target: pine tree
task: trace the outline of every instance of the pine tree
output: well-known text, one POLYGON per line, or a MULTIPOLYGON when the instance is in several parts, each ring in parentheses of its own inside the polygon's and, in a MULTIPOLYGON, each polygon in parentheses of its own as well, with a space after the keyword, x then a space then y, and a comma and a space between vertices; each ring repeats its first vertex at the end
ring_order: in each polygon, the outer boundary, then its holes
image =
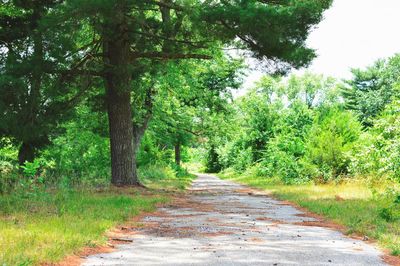
POLYGON ((370 127, 374 125, 373 121, 376 116, 382 112, 385 108, 393 99, 393 97, 399 92, 396 92, 396 87, 400 82, 400 72, 399 68, 400 64, 400 55, 396 55, 386 60, 379 60, 365 69, 352 69, 353 79, 347 80, 345 86, 342 87, 342 95, 344 96, 346 109, 353 110, 358 116, 365 127, 370 127))
POLYGON ((33 0, 21 1, 16 0, 3 2, 0 12, 0 111, 1 115, 0 124, 0 136, 12 138, 19 146, 18 160, 20 164, 33 160, 38 150, 49 143, 49 136, 55 129, 57 124, 67 117, 68 110, 72 110, 72 105, 76 102, 77 96, 74 89, 70 89, 66 92, 66 80, 62 82, 60 75, 55 75, 66 62, 60 49, 53 44, 61 45, 60 41, 64 41, 63 46, 69 47, 62 35, 54 35, 45 19, 61 1, 55 0, 43 0, 37 1, 33 0))

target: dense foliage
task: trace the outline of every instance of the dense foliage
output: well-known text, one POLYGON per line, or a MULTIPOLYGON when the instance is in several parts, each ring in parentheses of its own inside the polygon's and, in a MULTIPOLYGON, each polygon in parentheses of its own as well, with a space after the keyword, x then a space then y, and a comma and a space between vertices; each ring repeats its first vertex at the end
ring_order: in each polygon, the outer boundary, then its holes
MULTIPOLYGON (((313 50, 307 47, 305 42, 311 28, 321 20, 323 11, 331 5, 331 0, 262 1, 254 0, 236 1, 126 0, 104 1, 80 0, 48 0, 38 1, 2 0, 0 10, 0 137, 18 149, 18 162, 23 166, 26 162, 34 168, 41 168, 34 162, 45 150, 55 162, 55 172, 66 167, 69 175, 83 175, 87 170, 95 168, 93 158, 102 163, 111 162, 111 183, 118 186, 139 185, 137 166, 144 160, 139 158, 150 151, 139 151, 142 138, 146 144, 160 146, 159 133, 165 133, 161 142, 165 149, 174 146, 176 164, 180 164, 181 145, 187 145, 192 136, 187 134, 197 135, 196 124, 204 119, 193 119, 197 113, 213 113, 221 109, 221 102, 226 101, 226 91, 239 85, 237 75, 240 64, 224 57, 224 48, 241 48, 270 66, 271 71, 281 72, 307 65, 315 55, 313 50), (96 142, 90 149, 72 151, 89 140, 96 142), (65 159, 70 152, 86 157, 78 162, 76 158, 65 159), (110 159, 104 157, 106 140, 102 138, 108 138, 110 159), (72 145, 72 138, 78 139, 72 149, 59 150, 60 147, 72 145), (97 117, 101 120, 96 123, 83 123, 88 119, 97 117), (80 173, 76 170, 88 163, 92 163, 80 173), (153 120, 161 121, 162 126, 155 126, 153 120), (84 129, 82 136, 76 131, 80 127, 84 129), (94 129, 100 129, 96 136, 92 135, 94 129), (106 122, 109 130, 103 130, 106 122), (154 132, 144 136, 147 130, 154 132), (108 119, 104 120, 104 112, 108 119)), ((95 170, 90 172, 89 176, 108 175, 109 171, 95 170)))
POLYGON ((358 177, 379 180, 387 178, 400 181, 399 132, 400 111, 399 106, 400 95, 399 91, 398 66, 400 54, 386 60, 381 60, 365 70, 357 69, 353 70, 353 78, 344 83, 310 73, 283 79, 266 76, 259 81, 253 90, 234 102, 233 111, 228 119, 219 122, 225 123, 230 133, 225 135, 226 129, 220 126, 220 134, 225 139, 208 149, 210 154, 204 156, 207 165, 214 165, 207 170, 212 171, 231 168, 241 171, 251 169, 261 176, 289 184, 313 181, 322 183, 358 177))

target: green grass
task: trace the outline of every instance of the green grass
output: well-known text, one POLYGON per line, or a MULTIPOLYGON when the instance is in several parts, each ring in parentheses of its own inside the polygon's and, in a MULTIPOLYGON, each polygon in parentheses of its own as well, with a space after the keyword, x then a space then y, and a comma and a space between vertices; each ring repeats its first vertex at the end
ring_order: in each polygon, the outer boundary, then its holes
POLYGON ((187 188, 195 177, 195 175, 188 173, 186 169, 180 168, 175 170, 168 166, 150 165, 139 170, 140 176, 145 178, 141 178, 141 183, 150 189, 159 190, 172 191, 182 191, 187 188))
MULTIPOLYGON (((373 195, 372 190, 362 183, 333 184, 319 185, 310 184, 302 185, 289 185, 277 184, 265 178, 248 175, 239 175, 232 172, 228 172, 220 175, 222 178, 231 179, 250 186, 268 191, 279 199, 291 201, 313 212, 324 216, 339 224, 346 226, 348 234, 354 233, 367 236, 378 241, 381 246, 390 250, 393 255, 400 255, 400 219, 396 219, 388 221, 382 217, 381 213, 382 209, 387 208, 394 201, 385 197, 378 197, 373 195)), ((380 186, 373 189, 381 192, 384 187, 380 186)), ((391 184, 398 187, 398 185, 391 184)))
POLYGON ((191 183, 193 179, 194 176, 188 175, 187 176, 177 177, 169 179, 153 180, 150 181, 148 180, 142 183, 147 187, 147 188, 155 190, 163 190, 171 192, 176 191, 182 191, 186 189, 191 183))
POLYGON ((42 193, 32 196, 23 198, 19 195, 0 196, 0 265, 34 265, 44 262, 55 262, 79 250, 85 246, 92 246, 103 245, 106 241, 105 232, 118 224, 143 211, 153 211, 156 203, 165 202, 168 198, 160 196, 143 196, 133 189, 116 190, 111 189, 103 192, 85 191, 42 193))
POLYGON ((106 231, 122 223, 139 214, 143 211, 155 211, 156 204, 169 201, 170 193, 164 193, 164 191, 172 192, 181 191, 189 185, 194 177, 182 169, 175 170, 170 167, 162 166, 149 166, 140 170, 140 180, 148 189, 146 193, 141 189, 127 188, 118 188, 69 190, 39 191, 28 193, 23 190, 18 194, 18 190, 12 194, 0 195, 0 265, 37 265, 44 262, 49 263, 56 262, 79 251, 84 247, 93 247, 105 244, 107 240, 106 231))

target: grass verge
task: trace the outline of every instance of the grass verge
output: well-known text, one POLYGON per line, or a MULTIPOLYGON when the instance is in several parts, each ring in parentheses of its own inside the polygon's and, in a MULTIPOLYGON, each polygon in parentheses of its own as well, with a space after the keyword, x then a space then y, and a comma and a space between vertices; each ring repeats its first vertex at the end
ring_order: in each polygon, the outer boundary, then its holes
POLYGON ((170 169, 159 167, 154 167, 142 171, 141 182, 151 189, 120 188, 67 190, 20 192, 0 196, 0 266, 19 265, 38 265, 42 263, 52 263, 60 261, 65 257, 80 251, 84 247, 95 247, 104 245, 107 241, 106 232, 116 226, 143 212, 155 211, 156 204, 168 202, 170 194, 158 191, 160 189, 170 191, 181 191, 189 185, 194 176, 184 173, 178 174, 170 169))
POLYGON ((373 190, 380 191, 383 187, 376 187, 372 189, 361 183, 335 184, 317 185, 313 184, 297 185, 287 185, 272 183, 266 178, 249 175, 242 175, 231 172, 227 172, 219 175, 221 178, 230 179, 249 186, 265 190, 280 199, 290 201, 315 213, 323 216, 339 224, 344 225, 347 229, 347 234, 354 233, 367 236, 378 241, 381 247, 389 249, 393 255, 400 256, 400 219, 387 219, 382 211, 387 209, 392 204, 393 200, 388 197, 376 196, 373 190))
POLYGON ((93 247, 105 244, 107 240, 104 233, 111 228, 133 216, 137 215, 142 211, 150 211, 154 210, 156 203, 165 202, 167 198, 160 196, 144 196, 134 189, 127 189, 121 190, 111 189, 103 192, 87 191, 78 191, 43 193, 28 197, 17 195, 0 196, 0 265, 36 265, 43 262, 55 262, 79 250, 85 246, 93 247))

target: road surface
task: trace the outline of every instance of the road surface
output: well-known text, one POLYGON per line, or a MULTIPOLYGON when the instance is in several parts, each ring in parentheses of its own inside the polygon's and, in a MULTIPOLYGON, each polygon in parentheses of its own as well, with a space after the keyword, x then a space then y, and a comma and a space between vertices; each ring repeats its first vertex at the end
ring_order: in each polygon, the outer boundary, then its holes
POLYGON ((286 265, 386 265, 381 258, 382 252, 373 246, 361 240, 354 240, 333 229, 311 225, 317 221, 296 208, 265 195, 259 194, 248 188, 230 181, 222 180, 214 176, 200 174, 194 182, 187 196, 177 199, 172 205, 161 208, 155 213, 143 218, 140 226, 131 228, 124 228, 128 232, 123 236, 128 244, 118 245, 114 252, 89 256, 82 265, 208 265, 271 265, 275 266, 286 265))

